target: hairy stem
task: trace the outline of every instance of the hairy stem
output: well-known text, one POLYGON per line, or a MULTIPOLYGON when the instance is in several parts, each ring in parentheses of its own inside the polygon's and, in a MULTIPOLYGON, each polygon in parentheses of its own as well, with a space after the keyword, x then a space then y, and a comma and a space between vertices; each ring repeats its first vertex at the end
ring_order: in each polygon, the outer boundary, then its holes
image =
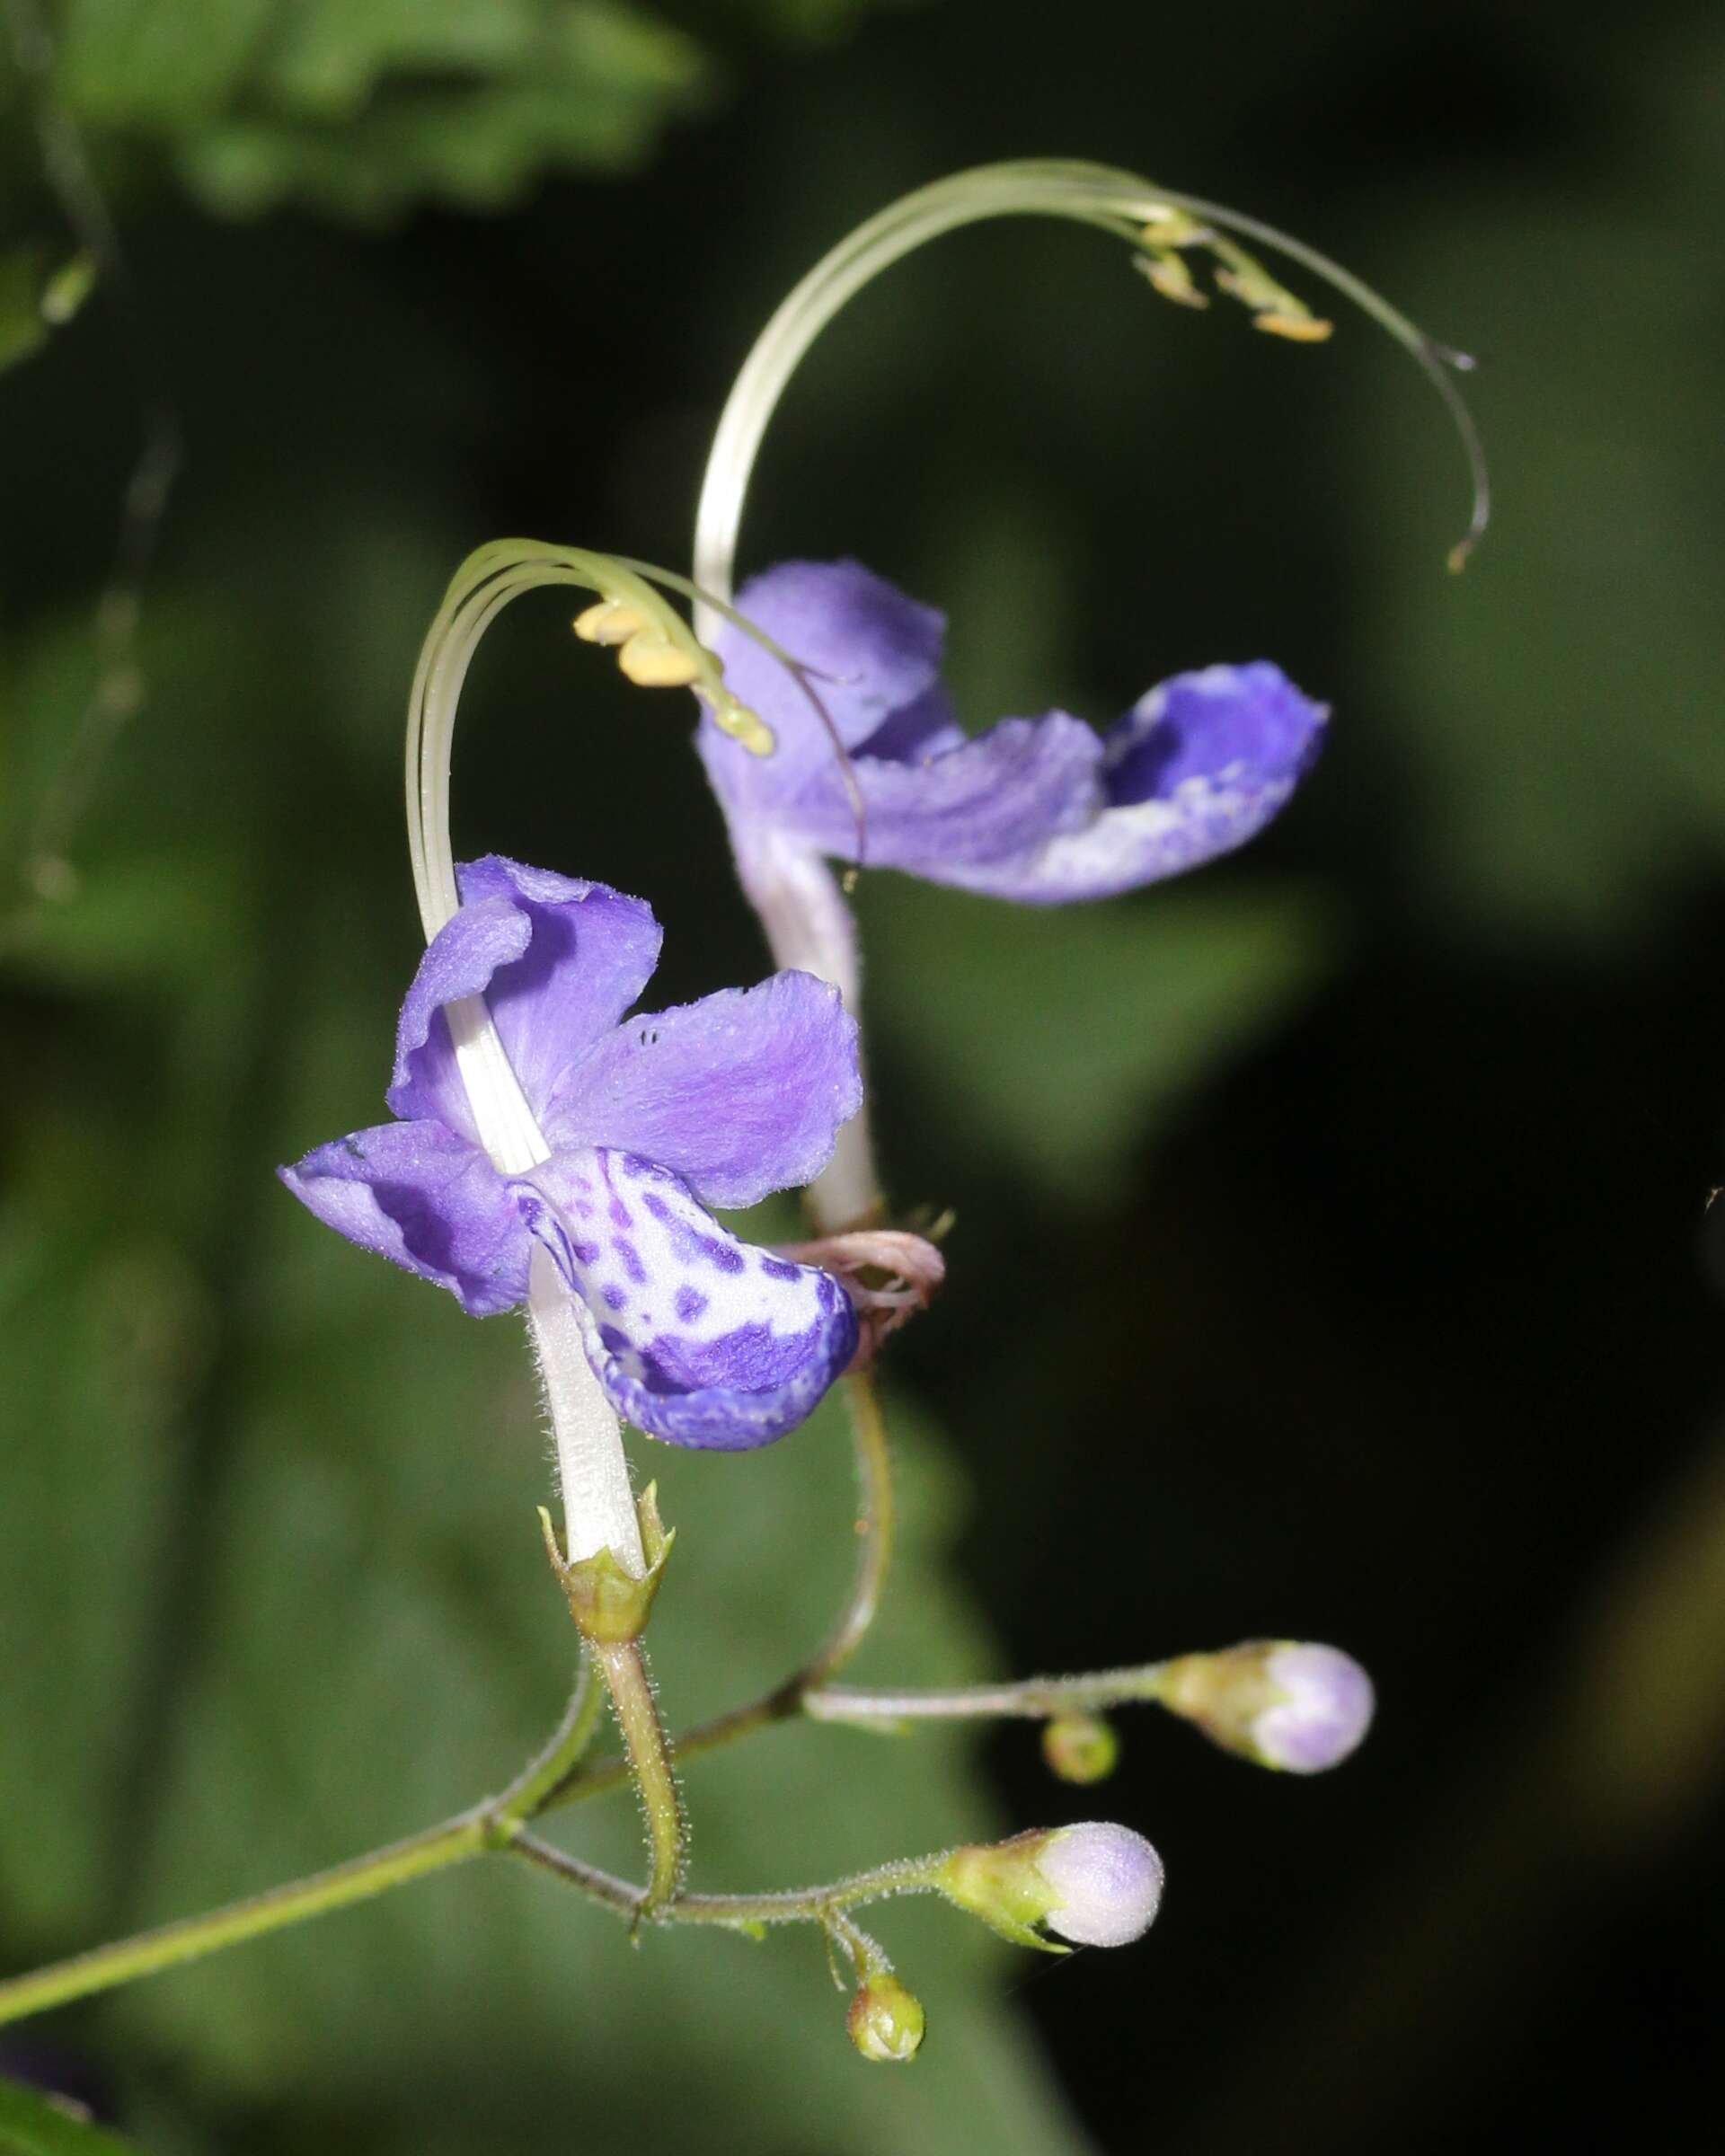
POLYGON ((155 1974, 371 1896, 479 1855, 490 1845, 484 1813, 475 1810, 342 1865, 193 1918, 168 1924, 0 1984, 0 2025, 155 1974))
POLYGON ((650 1881, 641 1901, 641 1914, 652 1915, 676 1897, 686 1861, 687 1833, 668 1745, 640 1640, 595 1646, 592 1653, 607 1688, 624 1746, 628 1771, 636 1786, 647 1827, 650 1858, 650 1881))
POLYGON ((1085 1674, 941 1690, 921 1689, 890 1692, 837 1687, 811 1690, 803 1695, 803 1710, 815 1720, 855 1724, 889 1724, 918 1719, 994 1719, 1013 1718, 1043 1719, 1075 1711, 1098 1710, 1131 1702, 1161 1700, 1166 1665, 1154 1664, 1085 1674))
POLYGON ((569 1854, 525 1830, 511 1838, 509 1851, 632 1920, 668 1925, 702 1923, 752 1931, 769 1925, 813 1922, 845 1932, 841 1912, 873 1901, 910 1893, 937 1891, 934 1876, 946 1860, 946 1852, 886 1864, 827 1885, 759 1895, 685 1894, 655 1907, 641 1890, 569 1854))
POLYGON ((514 1780, 501 1796, 483 1808, 495 1837, 502 1837, 514 1823, 535 1817, 576 1767, 595 1733, 606 1692, 594 1680, 590 1666, 584 1660, 579 1680, 560 1725, 542 1752, 514 1780))

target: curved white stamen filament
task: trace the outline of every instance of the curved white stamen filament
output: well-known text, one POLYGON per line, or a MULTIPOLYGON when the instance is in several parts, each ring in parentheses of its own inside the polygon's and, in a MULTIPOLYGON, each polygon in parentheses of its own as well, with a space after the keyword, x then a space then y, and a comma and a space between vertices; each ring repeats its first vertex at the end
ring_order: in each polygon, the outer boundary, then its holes
MULTIPOLYGON (((643 579, 609 558, 526 542, 504 542, 481 550, 458 570, 424 643, 411 694, 406 740, 407 821, 416 896, 428 943, 459 908, 449 817, 451 755, 461 690, 483 632, 513 597, 544 585, 573 586, 635 606, 653 626, 680 643, 690 640, 683 623, 643 579)), ((647 1568, 618 1418, 588 1363, 571 1294, 547 1253, 535 1247, 530 1265, 528 1319, 559 1460, 569 1562, 576 1562, 608 1547, 626 1570, 640 1577, 647 1568)), ((460 1072, 482 1140, 500 1173, 520 1175, 551 1156, 551 1149, 524 1094, 482 997, 474 995, 445 1006, 460 1072)))
MULTIPOLYGON (((1168 190, 1135 173, 1076 161, 1009 161, 968 171, 907 195, 860 226, 807 274, 772 316, 738 376, 717 427, 697 510, 694 580, 725 600, 731 597, 737 540, 749 479, 765 426, 796 366, 826 323, 871 279, 915 248, 961 225, 1001 216, 1048 215, 1095 225, 1139 247, 1145 225, 1175 213, 1209 226, 1237 232, 1296 261, 1360 307, 1409 350, 1439 391, 1461 434, 1474 488, 1474 506, 1462 554, 1484 528, 1490 512, 1485 471, 1470 416, 1445 369, 1448 354, 1353 274, 1305 243, 1224 207, 1168 190)), ((704 640, 714 624, 697 609, 695 629, 704 640)))

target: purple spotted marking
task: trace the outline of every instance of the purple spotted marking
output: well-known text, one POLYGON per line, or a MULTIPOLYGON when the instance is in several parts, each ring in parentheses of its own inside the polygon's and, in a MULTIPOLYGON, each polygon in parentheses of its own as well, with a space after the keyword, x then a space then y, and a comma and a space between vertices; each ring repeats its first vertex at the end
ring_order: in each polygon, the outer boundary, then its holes
POLYGON ((800 1268, 795 1264, 764 1252, 761 1257, 760 1269, 765 1276, 782 1281, 791 1281, 798 1278, 800 1268))
POLYGON ((678 1321, 685 1323, 692 1322, 700 1317, 708 1306, 708 1297, 696 1288, 686 1284, 678 1288, 675 1300, 675 1312, 678 1321))
POLYGON ((606 1305, 614 1312, 620 1312, 627 1307, 627 1294, 622 1287, 615 1284, 608 1284, 600 1288, 599 1293, 606 1305))
POLYGON ((644 1201, 650 1212, 663 1224, 673 1258, 680 1264, 692 1265, 705 1261, 730 1276, 742 1274, 748 1264, 742 1250, 719 1238, 703 1235, 693 1228, 662 1199, 649 1192, 644 1201))
POLYGON ((628 1278, 636 1286, 644 1285, 648 1278, 647 1270, 633 1242, 625 1237, 619 1235, 614 1239, 613 1249, 623 1264, 628 1278))

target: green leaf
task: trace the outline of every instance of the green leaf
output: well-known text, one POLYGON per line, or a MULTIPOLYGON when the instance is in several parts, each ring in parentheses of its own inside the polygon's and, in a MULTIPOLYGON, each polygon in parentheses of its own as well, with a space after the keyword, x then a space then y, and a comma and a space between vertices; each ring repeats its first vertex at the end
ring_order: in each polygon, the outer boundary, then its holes
POLYGON ((293 199, 367 223, 395 217, 425 198, 491 209, 518 197, 550 168, 608 172, 632 167, 650 153, 667 122, 691 110, 706 86, 709 65, 695 40, 631 0, 187 0, 164 10, 146 0, 73 0, 66 30, 62 87, 86 126, 152 135, 169 146, 189 183, 217 211, 245 216, 293 199))
POLYGON ((49 268, 49 251, 40 244, 24 244, 0 251, 0 370, 27 358, 44 344, 51 330, 69 322, 82 306, 96 281, 93 258, 80 252, 49 268))
POLYGON ((47 2096, 7 2080, 0 2079, 0 2156, 127 2156, 131 2146, 91 2123, 82 2108, 66 2099, 47 2096))
POLYGON ((869 963, 868 1010, 882 1038, 944 1114, 955 1114, 972 1141, 1007 1155, 1013 1166, 1063 1199, 1102 1203, 1122 1180, 1121 1161, 1202 1082, 1274 1027, 1320 981, 1336 953, 1336 923, 1316 892, 1302 886, 1247 881, 1166 888, 1107 906, 1023 910, 896 878, 866 879, 859 900, 869 963))
POLYGON ((1719 724, 1718 595, 1725 581, 1725 466, 1712 370, 1718 327, 1694 265, 1710 243, 1701 210, 1725 176, 1715 144, 1712 175, 1660 203, 1653 181, 1633 199, 1584 194, 1498 208, 1488 220, 1457 220, 1448 204, 1413 242, 1396 283, 1399 300, 1502 357, 1480 374, 1473 393, 1495 468, 1498 524, 1455 587, 1443 588, 1441 517, 1459 491, 1449 445, 1402 383, 1385 378, 1359 437, 1358 573, 1369 588, 1356 617, 1373 637, 1366 674, 1382 697, 1372 711, 1343 711, 1339 725, 1388 733, 1409 803, 1398 850, 1430 917, 1499 947, 1506 931, 1544 941, 1610 938, 1643 928, 1685 871, 1725 858, 1725 731, 1719 724))

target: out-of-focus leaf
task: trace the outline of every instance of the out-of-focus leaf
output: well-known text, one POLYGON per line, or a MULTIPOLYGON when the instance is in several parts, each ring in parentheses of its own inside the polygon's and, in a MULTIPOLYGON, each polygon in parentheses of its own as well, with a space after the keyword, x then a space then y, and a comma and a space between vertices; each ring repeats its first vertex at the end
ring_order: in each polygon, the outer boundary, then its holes
POLYGON ((0 254, 0 367, 13 365, 31 355, 45 341, 49 329, 41 311, 41 268, 39 252, 30 248, 13 248, 0 254))
POLYGON ((426 198, 490 209, 509 200, 548 168, 612 172, 639 163, 668 121, 688 110, 707 83, 708 64, 695 41, 632 0, 187 0, 166 11, 142 0, 75 0, 66 24, 62 79, 68 102, 87 125, 151 134, 169 144, 188 180, 210 206, 226 214, 251 215, 291 199, 366 222, 392 217, 426 198))
POLYGON ((1496 526, 1455 589, 1444 592, 1427 505, 1453 498, 1448 446, 1402 394, 1375 400, 1374 425, 1361 438, 1359 576, 1376 589, 1357 617, 1372 627, 1369 679, 1387 687, 1381 711, 1351 712, 1356 727, 1391 729, 1419 810, 1403 835, 1402 858, 1425 882, 1441 918, 1496 941, 1511 922, 1524 932, 1591 937, 1635 926, 1681 874, 1725 851, 1725 724, 1721 724, 1719 595, 1725 583, 1725 464, 1712 367, 1719 331, 1712 294, 1695 276, 1696 243, 1679 211, 1661 219, 1655 204, 1566 199, 1543 208, 1497 205, 1484 219, 1444 208, 1442 227, 1409 245, 1419 204, 1402 204, 1395 248, 1411 256, 1398 290, 1429 318, 1454 323, 1493 354, 1476 388, 1499 496, 1496 526))
POLYGON ((94 284, 94 263, 87 254, 78 253, 51 268, 48 250, 40 245, 25 244, 0 251, 0 370, 29 357, 45 342, 51 330, 69 322, 81 307, 94 284))
POLYGON ((175 128, 214 116, 242 91, 273 31, 281 0, 185 0, 166 8, 148 0, 70 0, 60 31, 60 87, 79 116, 93 123, 175 128))
POLYGON ((14 2082, 0 2079, 0 2156, 126 2156, 130 2145, 99 2127, 64 2099, 47 2097, 14 2082))
POLYGON ((860 906, 870 958, 867 989, 871 1016, 939 1107, 1060 1198, 1101 1203, 1124 1183, 1123 1155, 1221 1064, 1278 1021, 1314 986, 1334 956, 1335 922, 1315 892, 1299 886, 1244 883, 1219 889, 1173 888, 1106 906, 1023 910, 894 877, 867 879, 860 906))

